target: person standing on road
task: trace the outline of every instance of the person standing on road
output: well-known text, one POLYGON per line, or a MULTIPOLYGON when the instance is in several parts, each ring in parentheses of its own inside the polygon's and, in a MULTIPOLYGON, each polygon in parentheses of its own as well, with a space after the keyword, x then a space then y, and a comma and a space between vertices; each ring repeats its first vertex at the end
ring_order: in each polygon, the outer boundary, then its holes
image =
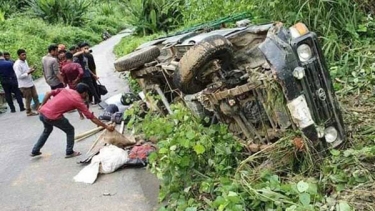
POLYGON ((69 88, 72 89, 76 89, 76 85, 80 82, 82 78, 84 73, 82 68, 80 64, 76 63, 73 62, 73 54, 69 52, 67 52, 65 53, 66 63, 61 70, 61 74, 63 78, 65 83, 68 84, 69 88))
POLYGON ((14 94, 19 105, 20 109, 20 111, 24 111, 25 110, 23 102, 21 93, 18 87, 17 77, 13 68, 13 62, 5 60, 4 56, 2 52, 0 52, 0 81, 5 93, 5 98, 9 107, 10 107, 11 113, 12 113, 16 112, 15 107, 13 102, 12 93, 14 94))
MULTIPOLYGON (((90 52, 85 52, 84 56, 87 58, 88 62, 88 66, 90 70, 91 70, 94 75, 91 75, 91 78, 93 82, 94 87, 98 94, 99 100, 100 102, 101 100, 101 94, 100 96, 99 91, 98 84, 96 82, 97 78, 96 77, 97 73, 96 70, 96 66, 94 58, 92 54, 92 51, 88 51, 90 52)), ((81 43, 81 44, 85 49, 89 49, 90 45, 86 42, 81 43)), ((91 94, 90 96, 90 100, 91 102, 93 97, 91 94)), ((96 102, 94 98, 94 104, 96 102)))
POLYGON ((15 62, 13 66, 13 68, 16 74, 18 81, 18 86, 20 89, 25 99, 26 112, 27 116, 34 116, 38 114, 39 113, 32 112, 31 107, 31 99, 32 101, 33 99, 37 109, 39 106, 39 101, 37 92, 32 78, 32 74, 35 70, 35 68, 30 68, 27 62, 26 57, 27 59, 26 52, 24 49, 19 49, 17 52, 18 58, 15 62))
POLYGON ((107 125, 100 121, 88 108, 84 101, 88 97, 89 88, 86 84, 80 83, 76 86, 76 90, 59 88, 46 93, 41 106, 39 110, 40 114, 40 121, 44 124, 44 129, 39 139, 32 149, 30 156, 34 157, 43 154, 39 151, 44 145, 52 131, 54 126, 62 130, 66 133, 67 137, 66 155, 65 158, 69 158, 81 155, 81 153, 73 150, 74 144, 74 128, 69 122, 63 115, 65 113, 75 109, 84 114, 85 117, 90 120, 97 125, 105 128, 110 131, 114 130, 114 125, 107 125), (50 98, 53 96, 52 100, 50 98))
POLYGON ((48 54, 42 58, 42 64, 44 76, 47 83, 51 88, 51 90, 53 90, 59 88, 64 88, 65 84, 63 83, 63 79, 60 73, 59 67, 59 63, 57 59, 58 53, 58 46, 56 45, 50 45, 48 48, 48 54))
MULTIPOLYGON (((100 99, 99 95, 93 83, 95 83, 98 78, 89 68, 88 64, 88 60, 86 56, 83 54, 89 53, 89 47, 86 45, 81 43, 80 45, 79 43, 79 51, 74 54, 74 62, 79 63, 81 66, 84 72, 84 74, 82 78, 82 82, 88 85, 90 89, 90 93, 89 94, 94 97, 94 104, 97 104, 101 102, 100 99), (92 76, 94 78, 94 82, 92 78, 92 76)), ((91 97, 88 98, 91 100, 91 97)))

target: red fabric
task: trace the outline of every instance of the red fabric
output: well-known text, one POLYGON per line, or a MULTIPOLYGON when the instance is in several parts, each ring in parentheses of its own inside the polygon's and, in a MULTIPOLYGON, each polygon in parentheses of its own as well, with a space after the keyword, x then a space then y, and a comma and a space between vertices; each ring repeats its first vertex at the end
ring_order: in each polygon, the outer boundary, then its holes
POLYGON ((132 159, 136 159, 136 158, 145 160, 149 154, 154 151, 155 151, 155 147, 149 144, 144 144, 142 145, 137 145, 132 148, 129 153, 128 158, 132 159))
POLYGON ((69 62, 65 64, 61 70, 61 74, 64 79, 64 82, 68 84, 70 89, 75 89, 76 86, 77 85, 72 82, 78 78, 81 79, 84 73, 82 68, 80 64, 71 62, 69 62))
POLYGON ((71 89, 67 89, 61 88, 60 89, 52 90, 50 95, 54 96, 52 99, 48 100, 46 104, 41 107, 40 112, 41 113, 48 119, 52 120, 56 120, 62 118, 64 113, 65 113, 72 110, 77 109, 88 119, 92 119, 94 117, 93 113, 90 112, 87 107, 80 95, 77 91, 71 89))
POLYGON ((65 60, 63 61, 59 61, 59 66, 61 72, 62 69, 64 65, 65 67, 65 64, 69 63, 65 60))

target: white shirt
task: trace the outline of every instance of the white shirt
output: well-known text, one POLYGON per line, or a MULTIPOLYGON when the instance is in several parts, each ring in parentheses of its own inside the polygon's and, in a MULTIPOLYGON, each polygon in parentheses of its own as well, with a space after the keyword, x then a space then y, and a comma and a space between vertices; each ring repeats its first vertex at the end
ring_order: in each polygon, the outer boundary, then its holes
POLYGON ((29 70, 30 69, 26 60, 24 61, 17 59, 13 66, 13 68, 16 74, 18 80, 18 84, 19 88, 29 88, 33 86, 34 86, 33 80, 31 74, 28 74, 29 70))

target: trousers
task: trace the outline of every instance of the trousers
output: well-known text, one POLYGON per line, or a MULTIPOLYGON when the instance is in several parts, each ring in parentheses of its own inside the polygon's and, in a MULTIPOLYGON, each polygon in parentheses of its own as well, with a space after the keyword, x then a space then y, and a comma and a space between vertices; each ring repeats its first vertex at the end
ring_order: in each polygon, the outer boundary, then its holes
POLYGON ((33 155, 34 154, 38 154, 39 153, 41 148, 43 147, 52 131, 53 131, 53 127, 56 127, 60 129, 66 133, 67 140, 66 151, 66 155, 69 155, 75 152, 73 151, 74 143, 74 134, 75 136, 74 128, 70 123, 65 117, 63 117, 57 120, 50 120, 46 118, 43 114, 40 114, 39 117, 44 126, 44 129, 36 144, 34 146, 32 150, 33 155))
POLYGON ((31 86, 33 87, 24 88, 20 88, 21 91, 25 100, 26 111, 27 113, 31 113, 31 100, 34 100, 35 106, 36 104, 36 109, 40 108, 39 107, 39 100, 37 92, 35 86, 31 86))
POLYGON ((5 82, 1 83, 5 93, 5 97, 6 101, 12 112, 15 112, 15 107, 13 101, 12 93, 14 94, 20 108, 20 110, 25 110, 21 92, 18 87, 18 83, 13 81, 14 82, 10 81, 9 82, 5 82))

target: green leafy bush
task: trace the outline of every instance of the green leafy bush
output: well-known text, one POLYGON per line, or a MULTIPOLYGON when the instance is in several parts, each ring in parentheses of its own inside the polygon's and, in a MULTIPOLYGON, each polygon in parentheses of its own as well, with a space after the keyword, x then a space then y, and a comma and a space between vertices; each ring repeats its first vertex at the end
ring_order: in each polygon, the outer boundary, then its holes
POLYGON ((29 2, 30 8, 35 15, 43 19, 49 23, 54 24, 61 22, 65 24, 76 26, 82 26, 84 22, 85 15, 88 11, 91 5, 90 1, 86 0, 31 0, 29 2))
MULTIPOLYGON (((234 141, 233 136, 229 133, 224 125, 215 125, 207 128, 202 125, 200 120, 196 118, 184 107, 176 104, 173 108, 174 114, 166 117, 155 116, 151 114, 147 114, 140 127, 138 119, 131 119, 127 127, 135 126, 137 131, 145 133, 146 137, 154 136, 159 140, 158 145, 159 149, 157 153, 151 155, 150 160, 152 167, 152 171, 162 180, 161 193, 161 199, 170 198, 170 203, 169 208, 173 210, 184 210, 190 206, 196 205, 200 202, 196 198, 197 194, 207 195, 211 196, 220 185, 220 180, 229 182, 230 178, 235 172, 237 164, 237 159, 240 159, 242 147, 238 142, 234 141)), ((134 114, 134 111, 130 110, 127 113, 134 114)))
POLYGON ((238 13, 247 12, 252 13, 253 4, 247 1, 243 0, 208 0, 204 1, 198 0, 189 0, 184 2, 186 3, 180 7, 181 9, 184 20, 185 25, 192 25, 205 22, 210 21, 231 15, 238 13))
POLYGON ((52 43, 62 43, 68 46, 74 45, 82 41, 87 41, 91 44, 95 44, 102 41, 101 34, 105 29, 109 29, 110 32, 114 34, 121 30, 124 26, 121 19, 121 12, 114 13, 110 16, 95 15, 95 6, 89 14, 90 20, 84 26, 78 27, 70 26, 64 23, 50 24, 46 23, 43 19, 37 18, 32 18, 26 13, 13 13, 10 18, 0 21, 0 35, 3 39, 0 39, 0 50, 5 51, 9 51, 12 55, 13 59, 17 59, 16 51, 20 48, 26 49, 28 56, 28 61, 30 65, 35 65, 37 69, 35 76, 39 78, 42 74, 41 69, 41 59, 47 52, 47 47, 52 43))
POLYGON ((167 32, 172 29, 177 28, 182 20, 182 14, 181 16, 180 6, 183 1, 181 0, 176 0, 171 2, 167 0, 131 0, 124 3, 125 10, 127 15, 127 21, 136 28, 134 33, 145 35, 155 33, 161 31, 167 32))

